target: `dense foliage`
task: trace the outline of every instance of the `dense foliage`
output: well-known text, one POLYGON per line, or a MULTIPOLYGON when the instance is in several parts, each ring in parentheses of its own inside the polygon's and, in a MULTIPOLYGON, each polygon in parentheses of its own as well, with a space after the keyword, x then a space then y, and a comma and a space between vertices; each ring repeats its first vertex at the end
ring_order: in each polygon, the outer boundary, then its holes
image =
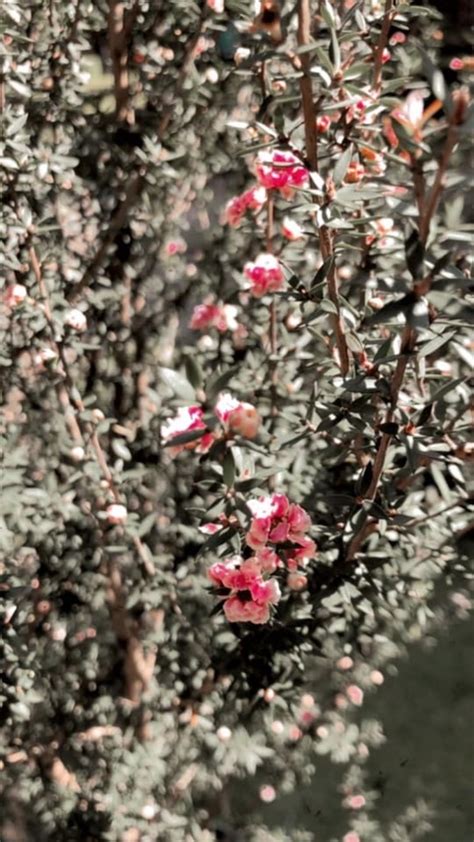
POLYGON ((469 134, 468 59, 443 57, 441 16, 428 7, 366 0, 247 3, 241 0, 163 3, 72 0, 22 3, 9 0, 2 12, 0 62, 3 281, 0 323, 2 490, 0 517, 2 639, 2 838, 9 840, 255 840, 313 840, 318 816, 284 831, 262 808, 309 785, 323 762, 332 787, 332 819, 317 838, 349 842, 412 841, 430 829, 430 806, 419 801, 385 827, 377 814, 377 789, 367 782, 366 760, 384 738, 379 722, 363 716, 364 696, 383 682, 386 665, 411 641, 469 608, 467 561, 469 538, 464 464, 469 460, 469 244, 465 213, 465 165, 469 134), (328 769, 344 763, 339 780, 328 769))

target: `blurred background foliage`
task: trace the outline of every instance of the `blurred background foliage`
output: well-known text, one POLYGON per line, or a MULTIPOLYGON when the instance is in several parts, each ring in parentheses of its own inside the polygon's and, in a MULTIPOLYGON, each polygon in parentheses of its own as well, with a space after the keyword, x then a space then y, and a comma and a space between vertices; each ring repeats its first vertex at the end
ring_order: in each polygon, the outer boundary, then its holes
MULTIPOLYGON (((357 364, 346 383, 328 349, 330 304, 319 281, 309 306, 298 298, 298 283, 310 288, 321 263, 309 196, 299 195, 293 214, 310 233, 304 245, 287 243, 282 257, 297 280, 281 300, 279 418, 273 429, 266 336, 269 308, 241 291, 241 267, 262 249, 263 221, 249 218, 238 230, 222 224, 225 202, 250 185, 253 153, 274 134, 304 150, 298 71, 287 56, 295 47, 296 5, 283 5, 284 43, 251 24, 258 11, 251 3, 229 0, 222 15, 197 2, 6 2, 1 11, 2 203, 1 225, 3 285, 25 284, 29 297, 13 312, 4 304, 0 311, 2 493, 0 511, 2 639, 1 728, 1 835, 5 842, 64 840, 284 842, 334 842, 352 830, 363 842, 470 841, 473 816, 468 816, 468 715, 474 692, 468 629, 471 543, 467 513, 469 314, 467 168, 469 122, 463 122, 426 256, 427 271, 436 271, 428 301, 437 314, 433 333, 426 319, 419 324, 419 359, 408 380, 376 515, 380 520, 357 565, 343 565, 345 535, 357 531, 368 468, 356 459, 357 446, 375 452, 380 412, 372 400, 374 387, 357 364), (173 461, 159 443, 162 421, 209 386, 216 374, 263 415, 264 431, 254 448, 232 447, 236 481, 254 477, 250 494, 264 493, 276 464, 278 486, 310 511, 320 549, 305 593, 289 595, 271 626, 254 630, 225 626, 205 585, 208 562, 228 548, 204 541, 196 526, 230 509, 221 463, 187 453, 173 461), (193 308, 209 295, 239 307, 240 335, 199 335, 187 327, 193 308), (103 514, 114 498, 101 463, 102 453, 129 514, 126 526, 112 526, 103 514), (63 323, 71 306, 87 315, 87 330, 79 335, 63 323), (366 694, 363 707, 346 695, 353 686, 366 694), (346 800, 363 792, 363 808, 348 810, 346 800), (238 45, 250 51, 239 65, 234 59, 238 45)), ((416 227, 416 209, 406 167, 392 159, 389 171, 362 200, 346 184, 332 208, 351 352, 378 355, 386 390, 403 324, 400 307, 375 321, 368 300, 399 301, 411 291, 404 241, 416 227), (391 248, 362 248, 360 235, 380 216, 397 220, 391 248), (379 184, 409 186, 408 196, 386 195, 379 184)), ((384 114, 403 101, 410 88, 455 88, 469 81, 469 65, 453 72, 450 61, 469 52, 469 7, 464 2, 441 13, 426 5, 400 5, 392 30, 408 35, 383 71, 384 114)), ((332 96, 337 46, 356 44, 359 55, 343 81, 351 96, 362 95, 371 75, 370 51, 380 31, 382 3, 313 3, 314 85, 328 114, 339 107, 332 96)), ((430 180, 440 156, 451 102, 445 93, 443 111, 424 139, 421 164, 430 180)), ((341 150, 324 141, 325 175, 333 171, 341 150)), ((360 143, 357 125, 343 143, 360 143)), ((277 223, 289 206, 277 203, 277 223)))

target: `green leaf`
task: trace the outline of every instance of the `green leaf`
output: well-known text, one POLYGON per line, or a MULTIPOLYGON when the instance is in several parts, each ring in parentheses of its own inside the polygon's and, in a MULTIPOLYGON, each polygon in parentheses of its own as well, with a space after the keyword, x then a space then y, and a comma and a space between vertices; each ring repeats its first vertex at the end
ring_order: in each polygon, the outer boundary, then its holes
POLYGON ((405 248, 407 264, 409 270, 413 278, 417 280, 422 277, 425 251, 424 247, 420 240, 418 231, 414 230, 411 233, 405 243, 405 248))
POLYGON ((163 444, 164 448, 172 447, 196 441, 203 437, 208 431, 206 427, 202 429, 193 430, 175 435, 168 441, 163 444))
POLYGON ((336 185, 341 184, 343 180, 349 165, 352 159, 353 155, 353 146, 351 143, 349 146, 342 154, 338 159, 333 172, 333 178, 336 185))
POLYGON ((178 397, 186 401, 191 402, 196 401, 196 396, 194 388, 182 374, 170 368, 161 367, 157 370, 161 379, 174 393, 178 397))
POLYGON ((455 337, 457 332, 455 331, 448 331, 442 334, 439 334, 429 341, 421 346, 418 351, 418 357, 425 357, 434 353, 455 337))
POLYGON ((231 447, 226 452, 223 463, 223 477, 225 485, 229 488, 233 487, 235 478, 235 463, 231 447))
POLYGON ((185 367, 187 378, 190 384, 196 389, 202 388, 203 379, 202 372, 200 365, 194 356, 186 356, 185 363, 185 367))

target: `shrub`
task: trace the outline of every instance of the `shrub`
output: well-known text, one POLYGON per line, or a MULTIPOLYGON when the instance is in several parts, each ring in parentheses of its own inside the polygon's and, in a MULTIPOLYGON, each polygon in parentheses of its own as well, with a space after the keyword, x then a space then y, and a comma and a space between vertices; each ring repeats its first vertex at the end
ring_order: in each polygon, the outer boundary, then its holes
MULTIPOLYGON (((244 3, 174 4, 53 2, 7 4, 2 29, 3 174, 2 410, 1 431, 3 455, 1 519, 3 625, 2 748, 5 838, 45 839, 197 840, 270 838, 253 793, 265 804, 306 785, 322 756, 348 765, 339 799, 354 818, 330 830, 349 842, 384 839, 364 769, 369 750, 384 740, 378 723, 354 715, 405 641, 444 621, 446 587, 461 614, 469 603, 465 591, 468 431, 468 264, 463 192, 469 104, 463 59, 449 88, 439 62, 440 17, 427 6, 299 0, 297 6, 264 0, 255 15, 244 3), (249 818, 229 814, 225 799, 236 778, 249 818)), ((420 801, 389 833, 422 834, 429 825, 429 810, 420 801)), ((296 826, 291 839, 314 838, 296 826)))

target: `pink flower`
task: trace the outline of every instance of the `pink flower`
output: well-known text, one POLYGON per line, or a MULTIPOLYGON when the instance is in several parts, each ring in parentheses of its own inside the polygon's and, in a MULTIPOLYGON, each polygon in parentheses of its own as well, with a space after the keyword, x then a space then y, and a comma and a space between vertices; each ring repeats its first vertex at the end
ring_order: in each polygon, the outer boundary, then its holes
POLYGON ((354 795, 349 797, 344 801, 345 805, 351 809, 358 810, 362 809, 366 803, 366 798, 362 795, 354 795))
POLYGON ((28 292, 25 286, 20 284, 12 284, 6 288, 3 298, 5 305, 11 308, 17 307, 19 305, 24 302, 28 295, 28 292))
POLYGON ((267 200, 267 194, 265 188, 260 186, 261 187, 254 187, 250 189, 243 194, 243 197, 246 203, 247 208, 257 211, 261 209, 267 200))
POLYGON ((282 564, 277 554, 269 547, 264 547, 257 551, 255 556, 263 572, 272 573, 282 564))
MULTIPOLYGON (((168 420, 161 430, 162 437, 165 443, 171 441, 175 436, 196 430, 207 430, 206 426, 202 419, 204 414, 202 408, 198 406, 181 407, 176 416, 168 420)), ((169 448, 173 456, 184 450, 190 450, 194 449, 199 452, 204 453, 209 449, 214 439, 213 434, 207 431, 201 438, 169 448)))
POLYGON ((224 393, 219 398, 214 410, 218 418, 226 427, 231 432, 239 434, 246 438, 255 438, 258 432, 260 425, 260 417, 256 409, 252 404, 240 401, 234 398, 229 393, 224 393))
POLYGON ((365 174, 365 170, 364 166, 360 163, 356 161, 351 161, 348 167, 345 175, 343 179, 345 183, 357 183, 361 181, 365 174))
POLYGON ((64 324, 79 333, 84 332, 87 328, 87 321, 86 317, 82 311, 78 309, 72 309, 67 311, 64 318, 64 324))
POLYGON ((373 670, 370 674, 370 679, 373 684, 377 686, 381 686, 384 682, 384 676, 382 672, 378 670, 373 670))
POLYGON ((270 497, 264 497, 249 500, 248 505, 253 515, 249 530, 246 536, 247 544, 258 552, 262 551, 267 543, 280 544, 289 541, 297 546, 287 551, 287 567, 292 571, 296 570, 299 561, 313 557, 316 550, 316 544, 305 534, 311 526, 311 520, 307 512, 300 506, 296 504, 290 504, 288 498, 281 494, 275 494, 270 497))
POLYGON ((265 188, 260 186, 251 188, 239 196, 233 197, 227 204, 225 210, 225 221, 233 227, 237 227, 240 223, 247 210, 259 211, 266 201, 267 196, 265 188))
POLYGON ((348 109, 347 113, 347 117, 348 121, 356 120, 360 120, 364 117, 369 101, 363 99, 363 98, 359 98, 354 100, 352 105, 348 109))
POLYGON ((306 588, 308 581, 307 577, 303 574, 296 572, 290 572, 287 578, 287 584, 290 589, 297 592, 304 590, 306 588))
POLYGON ((343 842, 361 842, 361 840, 359 834, 353 831, 352 831, 344 835, 343 842))
POLYGON ((363 704, 364 694, 361 688, 353 684, 348 686, 346 690, 346 694, 351 703, 357 706, 361 706, 363 704))
POLYGON ((107 518, 107 522, 112 525, 118 525, 123 524, 126 522, 128 514, 125 506, 120 504, 112 504, 107 507, 106 514, 107 518))
POLYGON ((306 532, 311 526, 311 519, 307 512, 302 507, 297 504, 291 504, 288 509, 287 518, 290 530, 293 535, 306 532))
POLYGON ((243 196, 237 196, 229 200, 225 209, 225 219, 226 223, 236 228, 240 223, 246 211, 247 206, 244 200, 243 196))
POLYGON ((217 14, 222 14, 224 11, 224 0, 206 0, 206 5, 213 11, 217 14))
POLYGON ((231 592, 224 602, 224 612, 229 622, 249 622, 257 624, 266 623, 270 618, 270 606, 275 605, 279 602, 281 595, 279 585, 276 579, 264 579, 262 569, 257 558, 253 557, 243 560, 238 555, 226 560, 216 562, 209 568, 208 575, 212 582, 219 587, 228 588, 231 592))
POLYGON ((287 216, 283 219, 281 231, 284 237, 289 240, 293 241, 305 238, 305 234, 299 224, 294 220, 287 216))
POLYGON ((227 620, 232 623, 237 622, 249 622, 255 624, 264 624, 268 622, 270 618, 270 609, 268 604, 262 603, 257 603, 252 600, 243 601, 237 594, 228 598, 224 603, 224 612, 227 620))
POLYGON ((198 529, 203 534, 211 535, 215 534, 223 528, 223 524, 211 523, 201 525, 198 529))
POLYGON ((323 134, 329 130, 331 123, 331 118, 327 115, 320 115, 316 120, 316 129, 319 134, 323 134))
POLYGON ((385 48, 382 53, 382 64, 384 64, 391 60, 391 55, 390 51, 386 48, 385 48))
POLYGON ((255 297, 259 298, 268 293, 280 291, 284 282, 284 277, 282 268, 278 260, 274 255, 267 253, 260 253, 254 262, 247 263, 244 268, 244 273, 251 283, 251 294, 255 297))
POLYGON ((235 305, 206 302, 203 303, 195 306, 189 324, 190 328, 196 330, 205 330, 211 328, 215 328, 221 332, 229 330, 234 331, 239 327, 236 317, 239 310, 235 305))
POLYGON ((397 44, 401 44, 405 42, 406 41, 406 37, 405 33, 401 32, 395 32, 391 37, 388 43, 392 46, 396 46, 397 44))
POLYGON ((464 62, 461 58, 456 57, 451 60, 449 64, 449 68, 456 71, 461 70, 464 68, 464 62))
POLYGON ((262 786, 259 791, 260 799, 266 803, 270 803, 274 801, 276 797, 276 791, 273 786, 267 784, 262 786))
POLYGON ((344 670, 351 670, 354 665, 353 659, 351 657, 347 656, 343 656, 337 661, 336 665, 339 669, 344 670))
POLYGON ((270 151, 266 150, 259 153, 256 165, 256 176, 261 185, 267 189, 277 189, 283 192, 285 196, 296 187, 302 187, 307 183, 309 176, 307 169, 303 166, 298 158, 290 151, 274 149, 270 151))
POLYGON ((179 253, 182 253, 186 251, 186 245, 183 240, 169 240, 165 245, 165 252, 167 256, 173 256, 179 253))

